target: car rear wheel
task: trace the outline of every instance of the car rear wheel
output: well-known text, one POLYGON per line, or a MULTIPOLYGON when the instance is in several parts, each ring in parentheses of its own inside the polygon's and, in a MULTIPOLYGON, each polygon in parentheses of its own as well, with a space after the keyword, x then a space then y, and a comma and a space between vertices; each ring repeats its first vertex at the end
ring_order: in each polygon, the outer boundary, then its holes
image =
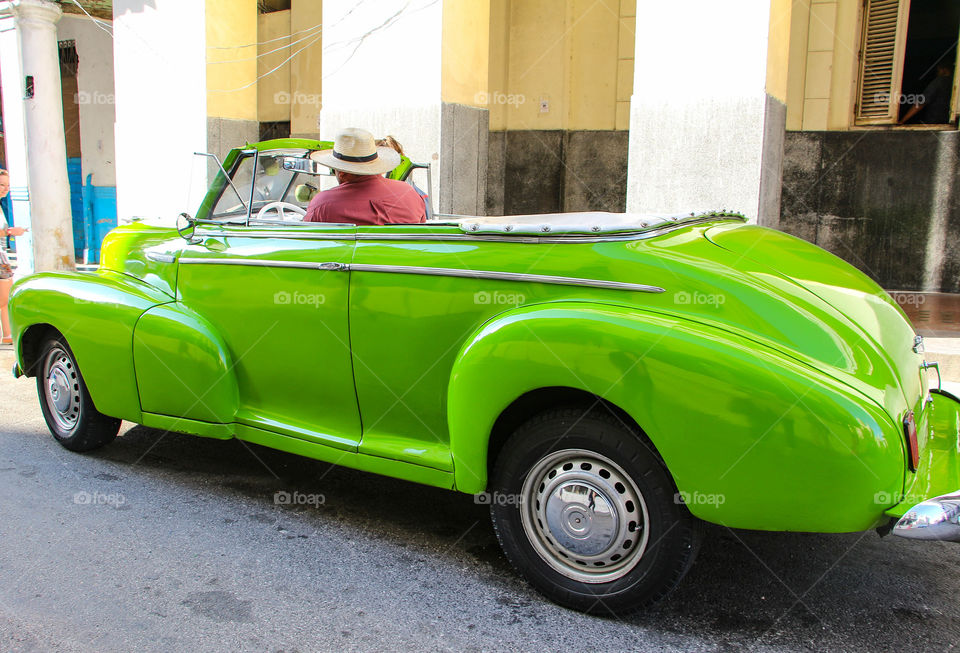
POLYGON ((497 536, 508 558, 524 577, 543 594, 561 605, 594 614, 624 615, 650 605, 669 593, 679 582, 694 560, 698 543, 698 524, 677 497, 674 485, 660 458, 645 437, 610 413, 579 410, 551 410, 530 420, 512 435, 499 454, 491 481, 491 513, 497 536))
POLYGON ((67 449, 79 452, 89 451, 103 446, 113 441, 119 430, 121 420, 104 415, 95 408, 71 350, 62 337, 56 337, 47 341, 42 348, 41 365, 36 379, 42 412, 49 429, 57 441, 67 449))

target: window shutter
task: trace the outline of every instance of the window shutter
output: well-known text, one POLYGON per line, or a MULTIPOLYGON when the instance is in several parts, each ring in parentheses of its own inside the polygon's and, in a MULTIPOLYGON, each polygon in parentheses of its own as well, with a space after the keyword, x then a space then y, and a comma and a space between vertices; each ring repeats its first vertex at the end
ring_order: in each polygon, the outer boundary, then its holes
POLYGON ((889 124, 897 121, 902 79, 903 55, 910 0, 865 0, 856 120, 857 124, 889 124))

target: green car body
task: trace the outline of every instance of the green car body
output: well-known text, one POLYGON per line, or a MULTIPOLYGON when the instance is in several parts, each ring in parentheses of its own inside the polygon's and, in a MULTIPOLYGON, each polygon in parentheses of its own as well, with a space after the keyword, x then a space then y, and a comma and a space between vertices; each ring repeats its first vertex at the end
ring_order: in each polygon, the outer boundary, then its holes
MULTIPOLYGON (((790 235, 748 224, 736 214, 702 214, 612 234, 551 234, 548 215, 541 235, 486 232, 482 219, 409 225, 253 224, 210 217, 226 181, 218 175, 186 238, 173 229, 136 223, 119 227, 106 237, 100 269, 92 273, 39 273, 17 282, 10 301, 19 373, 37 374, 42 340, 55 330, 69 343, 98 412, 157 428, 216 438, 235 438, 345 466, 468 493, 487 491, 491 469, 511 431, 536 410, 583 401, 609 406, 646 434, 693 517, 730 527, 782 531, 851 532, 886 526, 918 502, 959 489, 957 403, 947 395, 930 392, 912 327, 896 303, 869 278, 834 256, 790 235), (920 462, 914 471, 903 421, 913 413, 920 462)), ((248 147, 264 152, 320 149, 328 143, 288 139, 248 147)), ((231 171, 242 151, 234 150, 223 163, 231 171)))

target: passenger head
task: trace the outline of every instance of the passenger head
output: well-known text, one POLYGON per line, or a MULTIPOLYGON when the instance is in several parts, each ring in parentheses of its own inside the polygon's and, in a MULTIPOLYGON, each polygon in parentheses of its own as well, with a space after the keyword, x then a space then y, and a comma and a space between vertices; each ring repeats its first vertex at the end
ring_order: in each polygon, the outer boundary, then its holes
POLYGON ((8 194, 9 188, 9 176, 7 171, 3 169, 0 169, 0 198, 4 197, 8 194))
POLYGON ((404 156, 404 152, 401 144, 391 135, 387 135, 386 137, 376 140, 376 145, 383 147, 389 147, 393 149, 402 156, 404 156))

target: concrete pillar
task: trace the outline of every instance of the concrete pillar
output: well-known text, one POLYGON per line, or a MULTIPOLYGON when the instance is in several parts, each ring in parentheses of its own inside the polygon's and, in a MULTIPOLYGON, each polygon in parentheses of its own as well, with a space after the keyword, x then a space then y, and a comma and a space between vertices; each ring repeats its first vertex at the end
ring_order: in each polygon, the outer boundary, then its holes
MULTIPOLYGON (((25 118, 23 103, 23 77, 20 53, 20 41, 15 18, 12 12, 11 3, 0 3, 0 76, 6 82, 2 84, 3 115, 5 134, 6 159, 5 164, 10 176, 10 203, 17 225, 27 227, 31 225, 25 118)), ((18 270, 20 274, 28 274, 34 271, 33 260, 33 231, 16 238, 18 270)))
POLYGON ((352 126, 368 129, 377 136, 394 135, 414 161, 432 164, 434 208, 443 213, 479 214, 484 211, 489 121, 487 108, 490 0, 413 0, 408 4, 377 3, 355 12, 351 3, 323 2, 323 103, 320 115, 320 136, 331 139, 339 129, 352 126))
POLYGON ((778 225, 786 107, 786 65, 789 48, 790 0, 745 0, 735 3, 696 0, 668 3, 644 0, 637 3, 634 87, 631 106, 627 211, 668 212, 722 209, 741 211, 753 221, 774 226, 778 225))
POLYGON ((67 174, 58 49, 55 25, 62 14, 58 4, 44 0, 13 0, 0 5, 0 12, 13 16, 19 43, 20 72, 17 77, 8 77, 4 67, 4 83, 18 86, 22 96, 24 139, 29 155, 26 162, 30 205, 29 220, 32 238, 33 269, 37 271, 72 270, 75 264, 69 181, 67 174))
POLYGON ((206 8, 204 2, 176 0, 113 0, 114 61, 116 104, 116 164, 118 219, 121 224, 137 218, 172 224, 179 212, 195 212, 206 190, 207 162, 192 154, 208 148, 206 57, 206 8))

